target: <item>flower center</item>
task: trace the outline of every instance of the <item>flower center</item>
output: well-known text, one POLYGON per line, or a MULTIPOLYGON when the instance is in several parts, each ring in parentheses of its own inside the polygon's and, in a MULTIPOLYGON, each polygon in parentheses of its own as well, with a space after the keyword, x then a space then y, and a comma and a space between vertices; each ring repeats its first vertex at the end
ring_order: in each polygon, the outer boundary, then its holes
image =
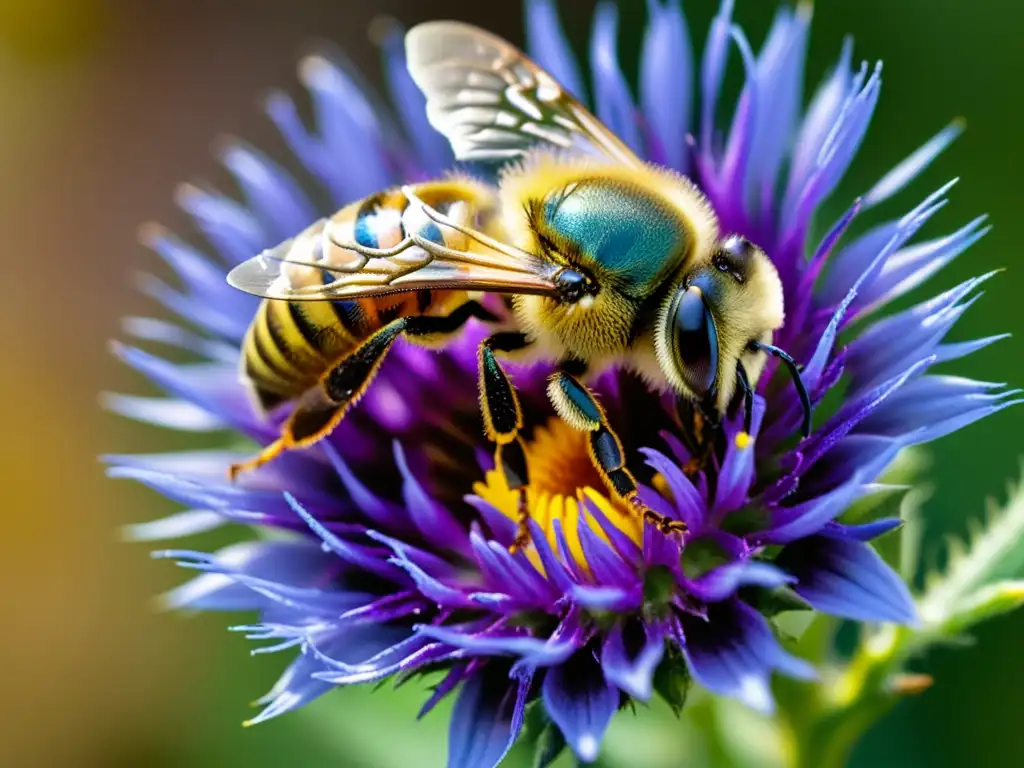
MULTIPOLYGON (((587 525, 604 541, 608 537, 584 505, 587 500, 609 521, 638 544, 642 544, 642 523, 627 506, 609 497, 588 453, 588 434, 571 428, 560 419, 555 418, 537 429, 525 446, 529 479, 527 502, 530 517, 544 532, 553 551, 561 557, 555 525, 558 520, 571 558, 579 567, 589 570, 585 553, 580 537, 580 524, 587 525)), ((487 472, 483 482, 474 483, 474 492, 514 522, 517 518, 518 494, 509 489, 501 472, 492 470, 487 472)), ((527 549, 528 557, 538 570, 543 570, 533 545, 527 549)))

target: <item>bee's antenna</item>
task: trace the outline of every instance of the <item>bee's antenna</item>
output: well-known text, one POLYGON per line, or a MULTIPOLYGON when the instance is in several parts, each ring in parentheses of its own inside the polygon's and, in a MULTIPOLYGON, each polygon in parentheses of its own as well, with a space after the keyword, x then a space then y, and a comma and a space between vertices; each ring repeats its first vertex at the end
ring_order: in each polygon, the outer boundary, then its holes
POLYGON ((811 430, 813 409, 809 395, 801 377, 799 367, 790 355, 780 348, 770 344, 766 344, 755 340, 750 343, 749 348, 758 351, 762 351, 779 359, 788 369, 803 407, 804 415, 801 432, 804 438, 809 436, 811 430))
POLYGON ((753 390, 750 384, 746 371, 741 362, 737 361, 737 379, 743 393, 744 413, 744 432, 749 436, 752 426, 753 404, 753 390))

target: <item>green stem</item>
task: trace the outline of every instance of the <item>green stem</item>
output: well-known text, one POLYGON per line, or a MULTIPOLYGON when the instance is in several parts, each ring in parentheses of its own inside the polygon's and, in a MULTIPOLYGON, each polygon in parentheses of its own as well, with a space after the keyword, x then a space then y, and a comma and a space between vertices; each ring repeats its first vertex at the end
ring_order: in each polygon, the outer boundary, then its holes
POLYGON ((793 768, 840 768, 847 764, 849 754, 859 738, 903 696, 916 691, 893 685, 904 661, 917 648, 927 642, 927 632, 916 633, 905 628, 887 626, 861 644, 853 658, 822 694, 815 715, 792 724, 793 745, 792 764, 793 768))

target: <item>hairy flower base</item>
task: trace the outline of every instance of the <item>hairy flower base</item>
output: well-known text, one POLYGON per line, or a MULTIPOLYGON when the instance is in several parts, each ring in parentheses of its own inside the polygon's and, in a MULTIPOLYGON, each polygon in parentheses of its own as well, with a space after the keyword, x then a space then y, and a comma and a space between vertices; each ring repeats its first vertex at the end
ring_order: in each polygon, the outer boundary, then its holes
MULTIPOLYGON (((588 460, 585 437, 552 418, 544 392, 547 366, 517 367, 513 372, 527 419, 531 544, 511 554, 517 509, 482 434, 476 390, 476 347, 486 330, 474 322, 439 353, 399 342, 364 397, 330 438, 229 483, 225 470, 249 454, 223 451, 111 457, 111 476, 138 479, 186 507, 182 513, 132 529, 139 540, 178 538, 235 522, 287 534, 238 543, 213 554, 184 550, 159 552, 200 574, 164 597, 170 607, 258 612, 258 622, 237 629, 295 656, 252 723, 295 709, 337 686, 443 671, 423 712, 454 692, 449 766, 473 768, 497 764, 521 730, 526 706, 536 702, 582 761, 596 758, 607 722, 629 699, 647 700, 657 691, 677 707, 690 676, 710 690, 769 711, 773 672, 809 679, 814 671, 779 645, 769 618, 780 608, 801 603, 850 620, 916 622, 908 589, 866 542, 899 526, 899 519, 838 522, 853 502, 886 489, 877 480, 902 448, 935 439, 1018 401, 999 385, 930 373, 932 365, 964 357, 1001 337, 945 344, 944 336, 973 301, 984 274, 881 321, 872 313, 925 281, 988 231, 980 217, 945 237, 909 244, 919 228, 943 206, 951 184, 931 194, 904 216, 844 237, 852 222, 908 185, 961 131, 957 124, 942 131, 867 191, 816 243, 808 239, 813 217, 847 170, 865 133, 880 92, 880 68, 853 67, 850 45, 803 111, 803 71, 810 7, 781 10, 756 56, 724 2, 708 33, 699 74, 679 3, 650 0, 635 100, 617 61, 617 9, 602 4, 593 23, 590 90, 560 31, 551 0, 527 3, 530 48, 535 58, 574 94, 594 93, 594 112, 642 157, 689 175, 708 197, 726 230, 744 234, 769 253, 785 286, 786 322, 775 341, 795 355, 816 406, 843 381, 833 413, 821 407, 811 436, 797 439, 802 407, 789 381, 770 366, 759 383, 750 435, 742 434, 740 413, 728 418, 710 456, 691 454, 695 432, 673 404, 628 375, 611 372, 592 383, 617 430, 647 506, 688 526, 686 541, 639 524, 632 511, 611 500, 588 460), (730 48, 738 51, 746 79, 728 131, 716 131, 715 116, 730 48), (857 319, 866 329, 844 346, 836 338, 857 319)), ((143 289, 199 332, 144 317, 127 321, 134 338, 187 351, 198 362, 176 365, 133 347, 118 347, 121 358, 165 389, 168 399, 113 395, 109 407, 134 419, 192 432, 233 431, 265 446, 275 439, 282 413, 270 420, 255 412, 237 376, 240 344, 256 304, 224 283, 226 269, 303 229, 321 213, 285 171, 250 148, 236 144, 222 155, 246 202, 187 187, 178 199, 222 258, 214 262, 158 227, 147 230, 147 242, 181 276, 180 288, 149 278, 143 289)), ((339 206, 405 180, 435 177, 453 164, 446 144, 426 123, 422 98, 406 73, 399 30, 384 39, 389 87, 407 139, 378 112, 350 75, 320 55, 305 60, 300 73, 312 99, 316 130, 307 129, 289 97, 275 93, 266 108, 294 153, 339 206)))

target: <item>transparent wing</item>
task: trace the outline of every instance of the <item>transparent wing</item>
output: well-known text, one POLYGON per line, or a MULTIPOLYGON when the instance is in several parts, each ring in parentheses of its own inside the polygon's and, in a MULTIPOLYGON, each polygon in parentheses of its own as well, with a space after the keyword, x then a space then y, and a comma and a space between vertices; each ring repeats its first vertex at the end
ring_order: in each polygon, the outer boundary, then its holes
POLYGON ((561 266, 479 233, 460 221, 457 208, 444 215, 418 198, 410 187, 402 188, 410 203, 402 214, 403 238, 396 246, 385 249, 371 248, 337 238, 337 229, 331 219, 321 219, 301 234, 235 267, 228 275, 228 283, 243 291, 269 299, 327 301, 419 290, 455 289, 510 293, 555 294, 554 278, 561 266))
POLYGON ((502 161, 516 158, 541 142, 564 149, 600 155, 628 165, 642 164, 632 151, 549 75, 511 44, 477 27, 457 22, 428 22, 412 28, 406 36, 407 65, 412 78, 427 97, 427 115, 432 125, 448 139, 458 160, 502 161))

